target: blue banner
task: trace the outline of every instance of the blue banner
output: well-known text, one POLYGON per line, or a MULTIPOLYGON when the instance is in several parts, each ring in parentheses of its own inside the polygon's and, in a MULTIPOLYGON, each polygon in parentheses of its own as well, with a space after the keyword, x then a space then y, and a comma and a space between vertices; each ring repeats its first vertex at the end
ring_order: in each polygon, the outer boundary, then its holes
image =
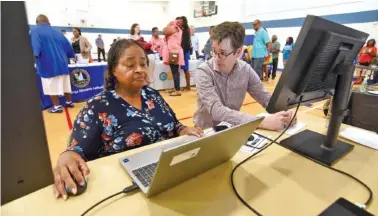
MULTIPOLYGON (((104 75, 106 68, 106 64, 100 64, 102 65, 74 66, 69 66, 72 95, 72 101, 77 102, 84 101, 89 99, 103 90, 104 80, 104 75)), ((52 102, 49 96, 44 95, 43 92, 40 76, 37 75, 38 84, 40 93, 40 98, 42 110, 48 108, 52 106, 52 102)), ((61 106, 65 104, 65 100, 64 96, 59 98, 61 106)))

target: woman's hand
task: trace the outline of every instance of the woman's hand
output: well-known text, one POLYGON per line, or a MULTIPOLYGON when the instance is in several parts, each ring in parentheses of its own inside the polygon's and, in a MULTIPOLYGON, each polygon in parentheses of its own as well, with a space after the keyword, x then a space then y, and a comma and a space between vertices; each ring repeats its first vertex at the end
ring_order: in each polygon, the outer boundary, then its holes
MULTIPOLYGON (((277 113, 276 113, 266 117, 260 125, 260 128, 271 130, 278 131, 285 129, 289 124, 291 120, 293 117, 293 112, 291 111, 282 111, 277 113)), ((297 121, 297 119, 295 118, 292 123, 291 125, 295 125, 297 121)))
POLYGON ((66 187, 69 188, 75 195, 77 190, 75 180, 70 176, 73 176, 78 184, 83 185, 85 184, 85 179, 88 175, 90 171, 86 163, 78 153, 72 151, 68 151, 61 154, 58 160, 57 165, 53 171, 54 175, 54 190, 56 198, 61 197, 66 201, 67 197, 66 187))
POLYGON ((201 137, 204 136, 204 133, 202 129, 198 127, 186 127, 179 132, 179 136, 181 136, 185 135, 201 137))

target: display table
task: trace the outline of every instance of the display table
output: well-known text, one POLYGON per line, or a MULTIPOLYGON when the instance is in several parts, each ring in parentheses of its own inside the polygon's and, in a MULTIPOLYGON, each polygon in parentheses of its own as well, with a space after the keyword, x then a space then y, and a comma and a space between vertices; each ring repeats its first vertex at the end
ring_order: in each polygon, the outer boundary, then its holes
MULTIPOLYGON (((343 197, 353 202, 363 202, 367 199, 368 195, 364 188, 353 180, 323 167, 299 156, 277 145, 272 145, 259 155, 242 165, 235 173, 235 184, 242 197, 251 205, 264 215, 317 215, 338 198, 343 197)), ((149 199, 139 192, 128 196, 122 195, 113 198, 98 206, 87 215, 106 216, 112 215, 165 216, 177 215, 214 216, 234 216, 255 215, 235 197, 230 184, 230 174, 233 167, 247 157, 249 153, 239 151, 232 160, 227 162, 181 184, 149 199)), ((34 216, 45 215, 79 215, 92 205, 106 197, 132 184, 130 179, 119 163, 119 158, 165 143, 163 142, 158 144, 148 146, 106 157, 87 163, 91 171, 88 182, 88 187, 84 193, 76 197, 71 197, 65 201, 54 197, 52 186, 47 187, 2 206, 1 212, 3 216, 22 215, 34 216)), ((335 167, 353 175, 369 185, 374 193, 378 194, 378 151, 356 144, 354 150, 348 154, 336 163, 335 167)), ((321 133, 326 133, 325 119, 301 112, 299 119, 307 124, 306 128, 321 133)), ((378 199, 373 199, 368 211, 374 214, 378 214, 378 199)), ((259 130, 260 132, 275 138, 279 133, 259 130)))
POLYGON ((378 95, 367 93, 362 93, 358 91, 353 91, 349 103, 349 108, 348 106, 349 111, 343 122, 350 125, 368 130, 373 131, 378 133, 378 95))
MULTIPOLYGON (((69 68, 72 92, 72 101, 77 102, 87 100, 93 96, 97 94, 103 90, 104 75, 106 68, 107 63, 92 63, 88 64, 71 64, 68 66, 69 68)), ((52 106, 52 102, 49 96, 44 95, 41 82, 41 78, 37 75, 38 84, 39 88, 41 105, 42 109, 45 109, 52 106)), ((60 104, 65 104, 65 98, 60 96, 60 104)))
MULTIPOLYGON (((162 61, 158 61, 157 63, 156 61, 156 66, 153 75, 153 83, 150 85, 157 90, 171 89, 174 88, 173 79, 171 71, 169 65, 165 65, 162 61)), ((202 63, 203 63, 203 60, 190 60, 189 63, 190 79, 191 85, 195 85, 194 76, 194 72, 197 67, 202 63)), ((180 86, 185 88, 186 84, 186 83, 184 71, 180 69, 180 86)))
MULTIPOLYGON (((69 69, 71 82, 72 94, 72 100, 75 102, 84 101, 89 99, 103 90, 104 76, 105 71, 107 63, 103 62, 98 63, 82 64, 70 64, 69 69)), ((173 80, 171 72, 169 66, 164 64, 161 60, 160 62, 156 62, 156 66, 153 75, 153 82, 150 86, 158 90, 161 90, 173 88, 173 80)), ((52 106, 52 102, 49 96, 44 95, 42 88, 41 80, 39 76, 37 76, 40 95, 41 107, 45 109, 52 106)), ((194 72, 197 67, 204 61, 201 60, 189 60, 189 69, 191 76, 191 84, 195 86, 194 76, 194 72)), ((182 87, 186 86, 185 76, 183 70, 180 70, 180 74, 181 84, 182 87)), ((65 98, 60 96, 60 104, 65 104, 65 98)))
POLYGON ((364 74, 363 77, 366 76, 368 77, 368 84, 378 83, 378 69, 377 65, 364 66, 362 65, 355 65, 355 68, 353 78, 356 79, 362 75, 363 74, 364 74))

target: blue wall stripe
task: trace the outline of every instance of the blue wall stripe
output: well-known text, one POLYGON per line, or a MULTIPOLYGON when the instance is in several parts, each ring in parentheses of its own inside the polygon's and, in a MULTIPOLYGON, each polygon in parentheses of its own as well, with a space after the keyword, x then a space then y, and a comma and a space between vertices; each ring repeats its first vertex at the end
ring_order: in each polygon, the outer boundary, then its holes
MULTIPOLYGON (((340 24, 362 23, 378 21, 378 10, 373 10, 369 11, 365 11, 350 13, 338 14, 321 16, 321 17, 340 24)), ((276 20, 272 20, 262 21, 263 26, 266 28, 273 28, 296 27, 300 27, 304 24, 305 17, 300 18, 295 18, 276 20)), ((252 29, 252 21, 247 23, 241 23, 245 29, 252 29)), ((197 29, 196 28, 196 32, 208 32, 208 27, 201 27, 197 29)))
MULTIPOLYGON (((371 10, 369 11, 365 11, 349 13, 337 14, 321 16, 322 17, 329 20, 340 24, 363 23, 370 22, 374 22, 378 21, 378 10, 371 10)), ((302 17, 300 18, 295 18, 276 20, 270 20, 262 21, 265 28, 273 28, 296 27, 301 27, 306 17, 302 17)), ((82 32, 92 33, 115 34, 129 34, 131 30, 127 29, 121 29, 99 28, 84 28, 80 28, 82 32)), ((68 32, 72 32, 72 27, 66 26, 51 26, 55 29, 59 31, 63 29, 68 32)), ((208 32, 208 27, 200 27, 196 28, 196 32, 200 33, 204 32, 208 32)), ((245 29, 252 29, 252 25, 251 22, 243 23, 242 24, 245 29)), ((151 30, 142 30, 141 33, 144 34, 151 34, 151 30)), ((30 25, 31 30, 36 27, 36 25, 30 25)))

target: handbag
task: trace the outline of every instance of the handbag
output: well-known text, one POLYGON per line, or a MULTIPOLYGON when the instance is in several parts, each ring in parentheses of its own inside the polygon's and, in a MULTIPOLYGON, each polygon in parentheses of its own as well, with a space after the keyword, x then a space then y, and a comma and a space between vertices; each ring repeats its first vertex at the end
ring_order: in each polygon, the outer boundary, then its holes
POLYGON ((147 51, 151 50, 152 45, 149 43, 143 40, 145 39, 142 37, 136 41, 142 46, 145 51, 147 51))
POLYGON ((179 63, 179 53, 170 52, 169 55, 168 64, 173 65, 178 65, 179 63))

